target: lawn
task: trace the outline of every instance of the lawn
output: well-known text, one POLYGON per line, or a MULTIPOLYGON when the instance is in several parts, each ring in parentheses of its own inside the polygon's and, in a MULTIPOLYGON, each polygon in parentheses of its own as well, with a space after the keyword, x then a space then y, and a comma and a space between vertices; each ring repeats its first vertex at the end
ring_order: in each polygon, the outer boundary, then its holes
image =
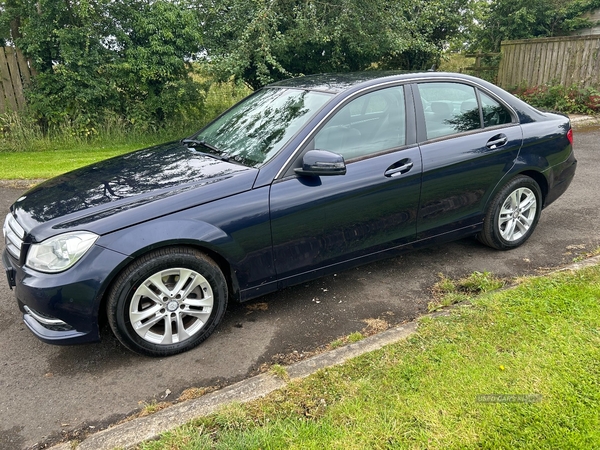
POLYGON ((446 315, 421 319, 418 332, 407 340, 354 359, 343 365, 320 371, 304 380, 290 382, 287 387, 253 403, 230 405, 217 414, 198 420, 139 447, 144 450, 183 449, 386 449, 390 448, 433 449, 597 448, 600 438, 600 283, 600 265, 575 272, 566 272, 522 281, 516 288, 484 294, 454 308, 446 315))
POLYGON ((83 149, 79 148, 64 150, 54 150, 19 152, 0 152, 0 179, 10 180, 31 179, 47 179, 89 164, 141 148, 140 144, 123 144, 114 146, 87 146, 83 149))

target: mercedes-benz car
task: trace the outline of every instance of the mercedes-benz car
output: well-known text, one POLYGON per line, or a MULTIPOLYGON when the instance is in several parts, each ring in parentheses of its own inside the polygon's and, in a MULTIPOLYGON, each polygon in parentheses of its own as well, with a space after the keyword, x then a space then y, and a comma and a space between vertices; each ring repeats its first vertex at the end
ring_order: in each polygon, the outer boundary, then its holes
POLYGON ((229 301, 241 302, 320 276, 427 245, 472 236, 497 250, 509 250, 523 244, 533 233, 543 208, 554 202, 568 187, 576 170, 571 124, 567 116, 539 111, 492 84, 470 76, 447 73, 367 73, 308 76, 275 83, 258 90, 190 137, 117 157, 50 179, 27 192, 13 204, 3 226, 6 248, 2 257, 8 280, 28 328, 44 342, 56 344, 85 343, 100 340, 99 320, 105 316, 118 339, 129 349, 146 355, 167 356, 191 349, 208 337, 222 319, 229 301))

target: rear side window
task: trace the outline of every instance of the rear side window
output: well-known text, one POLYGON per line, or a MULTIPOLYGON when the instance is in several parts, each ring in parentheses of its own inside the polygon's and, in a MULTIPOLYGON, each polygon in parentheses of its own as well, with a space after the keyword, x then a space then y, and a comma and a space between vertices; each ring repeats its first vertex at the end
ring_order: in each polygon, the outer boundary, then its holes
POLYGON ((481 128, 481 123, 476 92, 473 87, 459 83, 445 82, 423 83, 418 85, 418 90, 424 111, 427 139, 432 139, 481 128))
POLYGON ((474 87, 460 83, 452 82, 436 82, 432 83, 422 83, 418 85, 419 98, 423 107, 427 139, 432 139, 489 127, 512 123, 512 117, 508 109, 485 93, 476 91, 474 87))
POLYGON ((483 115, 484 127, 488 127, 505 124, 508 124, 512 122, 512 117, 509 111, 501 104, 484 93, 480 91, 480 95, 483 115))

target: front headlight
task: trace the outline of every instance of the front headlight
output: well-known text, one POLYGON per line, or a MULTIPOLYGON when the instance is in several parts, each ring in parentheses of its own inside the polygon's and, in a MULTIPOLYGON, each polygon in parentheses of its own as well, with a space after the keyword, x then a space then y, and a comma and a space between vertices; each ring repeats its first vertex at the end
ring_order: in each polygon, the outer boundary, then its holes
POLYGON ((43 272, 59 272, 67 269, 73 265, 85 254, 98 238, 99 236, 90 232, 81 231, 67 233, 50 238, 39 244, 32 244, 27 254, 26 265, 36 270, 43 272))

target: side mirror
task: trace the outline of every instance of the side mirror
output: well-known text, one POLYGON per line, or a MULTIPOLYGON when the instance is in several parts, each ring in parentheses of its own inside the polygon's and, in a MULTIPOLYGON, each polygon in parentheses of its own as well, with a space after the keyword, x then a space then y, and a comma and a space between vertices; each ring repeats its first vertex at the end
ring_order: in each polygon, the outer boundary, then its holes
POLYGON ((302 168, 296 168, 295 172, 300 175, 310 176, 333 175, 344 175, 346 172, 346 167, 344 159, 342 155, 328 151, 322 150, 308 150, 304 156, 302 162, 302 168))

